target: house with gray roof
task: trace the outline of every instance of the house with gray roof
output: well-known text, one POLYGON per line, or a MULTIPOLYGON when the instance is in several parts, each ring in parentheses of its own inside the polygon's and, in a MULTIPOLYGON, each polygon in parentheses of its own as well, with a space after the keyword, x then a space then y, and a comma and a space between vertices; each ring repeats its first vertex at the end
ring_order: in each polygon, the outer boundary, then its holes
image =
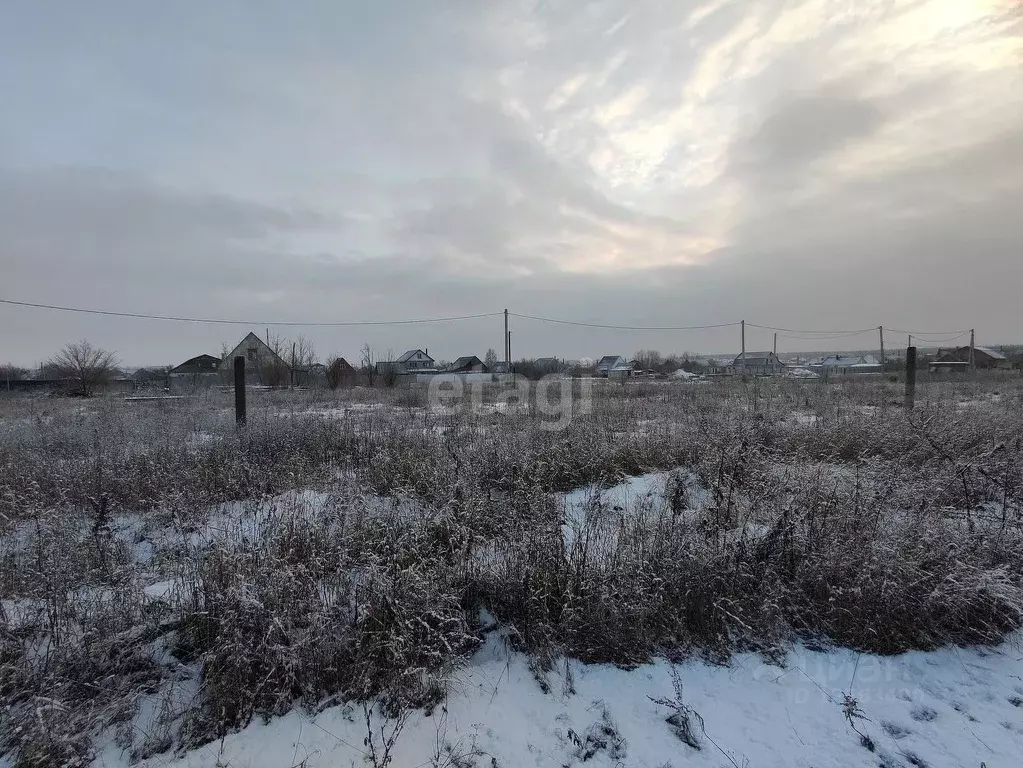
POLYGON ((454 362, 445 369, 445 372, 452 373, 484 373, 489 372, 484 362, 474 355, 458 357, 454 362))
MULTIPOLYGON (((171 369, 167 375, 168 384, 173 389, 183 389, 214 385, 221 379, 221 358, 212 355, 202 354, 188 360, 171 369)), ((139 379, 139 371, 135 376, 139 379)))
MULTIPOLYGON (((970 346, 962 346, 949 350, 939 350, 938 354, 929 367, 933 370, 951 369, 950 370, 969 368, 970 359, 970 346)), ((1008 358, 1001 352, 988 347, 974 346, 974 366, 979 369, 998 369, 1011 367, 1008 358)))
POLYGON ((839 375, 860 374, 881 373, 882 367, 879 361, 872 355, 853 355, 833 354, 811 361, 807 366, 813 371, 821 375, 839 375))
POLYGON ((607 377, 611 371, 617 367, 628 365, 628 361, 621 355, 609 355, 601 357, 596 366, 596 375, 603 377, 607 377))
POLYGON ((412 349, 407 351, 394 361, 383 361, 376 363, 376 372, 382 375, 388 373, 419 373, 436 371, 436 361, 428 355, 428 350, 418 349, 412 349))
POLYGON ((737 355, 730 366, 730 372, 734 374, 743 375, 765 376, 782 374, 786 366, 774 352, 766 352, 748 352, 743 355, 737 355))

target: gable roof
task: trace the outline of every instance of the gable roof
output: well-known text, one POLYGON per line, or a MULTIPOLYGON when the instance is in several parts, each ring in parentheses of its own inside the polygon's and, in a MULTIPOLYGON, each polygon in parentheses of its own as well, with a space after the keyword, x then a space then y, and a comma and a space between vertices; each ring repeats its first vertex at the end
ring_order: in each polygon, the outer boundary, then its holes
POLYGON ((424 351, 420 349, 410 349, 403 354, 394 362, 403 363, 407 362, 420 353, 426 358, 431 361, 435 360, 424 351))
POLYGON ((463 356, 456 359, 450 366, 452 368, 458 368, 477 364, 482 365, 483 361, 473 354, 468 356, 463 356))
MULTIPOLYGON (((941 351, 934 362, 968 362, 969 346, 961 346, 950 349, 941 351)), ((987 347, 975 346, 974 350, 995 360, 1007 360, 1007 358, 1000 352, 987 347)))
POLYGON ((203 354, 189 359, 172 369, 170 373, 175 374, 198 373, 205 373, 216 372, 222 362, 220 358, 210 355, 203 354))
POLYGON ((811 362, 809 365, 825 367, 850 367, 858 365, 872 366, 880 364, 873 355, 852 355, 832 354, 811 362))
POLYGON ((243 348, 248 348, 255 344, 260 350, 261 355, 270 357, 271 359, 276 358, 281 365, 287 366, 287 363, 278 355, 257 335, 250 331, 224 359, 221 365, 225 367, 233 366, 233 358, 237 356, 247 356, 242 354, 243 348))
POLYGON ((987 347, 975 346, 974 348, 975 352, 979 351, 987 355, 993 359, 1000 360, 1005 360, 1007 359, 1005 355, 998 351, 987 347))
MULTIPOLYGON (((777 362, 780 366, 781 362, 777 355, 769 351, 764 351, 760 352, 745 352, 745 362, 747 366, 754 365, 764 365, 769 363, 773 364, 777 362), (758 360, 768 361, 764 363, 753 363, 758 360)), ((743 361, 743 356, 741 353, 734 358, 733 365, 742 365, 743 361)))
POLYGON ((618 364, 618 361, 625 359, 620 355, 608 355, 603 357, 597 362, 597 367, 613 367, 618 364))

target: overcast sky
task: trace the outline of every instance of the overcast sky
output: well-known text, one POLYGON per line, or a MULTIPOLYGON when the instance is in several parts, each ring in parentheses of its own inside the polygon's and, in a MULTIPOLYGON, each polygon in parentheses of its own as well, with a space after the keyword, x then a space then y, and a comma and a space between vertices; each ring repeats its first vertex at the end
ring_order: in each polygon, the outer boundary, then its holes
MULTIPOLYGON (((780 2, 406 0, 267 2, 6 1, 0 26, 0 298, 122 311, 263 321, 383 320, 501 311, 610 324, 668 326, 748 322, 794 329, 841 330, 878 326, 935 332, 977 327, 978 343, 1023 341, 1023 13, 1017 0, 864 0, 780 2)), ((0 305, 0 359, 31 364, 83 335, 134 364, 174 363, 237 341, 249 328, 93 317, 0 305)), ((738 350, 738 330, 643 333, 584 329, 513 318, 514 356, 629 354, 640 348, 693 352, 738 350)), ((319 352, 356 358, 364 341, 379 352, 427 346, 437 359, 501 349, 500 317, 439 325, 305 330, 319 352)), ((848 340, 779 339, 779 350, 872 346, 874 334, 848 340)), ((747 348, 770 348, 772 332, 750 328, 747 348)))

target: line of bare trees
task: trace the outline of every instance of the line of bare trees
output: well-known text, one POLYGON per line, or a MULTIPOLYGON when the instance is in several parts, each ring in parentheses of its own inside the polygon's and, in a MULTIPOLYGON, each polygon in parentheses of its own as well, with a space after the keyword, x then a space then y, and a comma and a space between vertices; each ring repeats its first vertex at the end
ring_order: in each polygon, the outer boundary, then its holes
MULTIPOLYGON (((65 345, 55 356, 44 363, 40 372, 43 378, 64 380, 70 383, 73 392, 88 397, 118 374, 119 361, 115 354, 84 340, 65 345)), ((307 383, 310 369, 318 362, 315 345, 302 334, 292 340, 278 334, 268 336, 265 343, 274 354, 258 363, 258 374, 265 385, 279 387, 307 383)), ((371 387, 375 385, 394 386, 397 380, 396 366, 383 366, 378 371, 377 358, 372 347, 367 343, 361 347, 357 366, 352 366, 338 354, 330 355, 324 364, 325 383, 332 389, 353 384, 358 376, 371 387)), ((667 373, 681 368, 695 372, 702 366, 685 355, 663 355, 655 350, 638 350, 633 358, 638 368, 667 373)), ((6 381, 19 381, 29 377, 29 370, 11 364, 0 366, 0 386, 6 381)), ((489 367, 498 361, 496 352, 488 348, 485 361, 489 367)), ((516 366, 516 370, 528 371, 530 361, 522 360, 516 366)), ((225 342, 222 346, 221 358, 225 360, 232 350, 225 342)), ((389 350, 383 357, 384 362, 393 360, 393 353, 389 350)))

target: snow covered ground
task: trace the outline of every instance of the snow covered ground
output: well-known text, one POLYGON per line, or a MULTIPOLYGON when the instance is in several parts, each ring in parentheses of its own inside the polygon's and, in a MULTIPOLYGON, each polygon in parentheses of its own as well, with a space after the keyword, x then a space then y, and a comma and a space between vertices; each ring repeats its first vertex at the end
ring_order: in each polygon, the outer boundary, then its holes
MULTIPOLYGON (((663 661, 631 670, 562 662, 546 677, 550 692, 545 694, 524 657, 508 649, 500 631, 495 631, 472 661, 453 678, 448 702, 429 716, 416 711, 395 741, 393 768, 424 768, 428 766, 577 766, 619 767, 746 766, 767 768, 873 766, 1019 767, 1023 751, 1023 636, 1016 635, 999 647, 914 652, 892 657, 878 657, 845 650, 816 651, 797 645, 779 667, 751 654, 739 654, 725 667, 694 660, 674 667, 663 661), (704 730, 692 719, 700 750, 684 744, 666 720, 674 711, 652 699, 675 699, 674 678, 682 683, 682 702, 703 717, 704 730), (873 751, 864 747, 846 712, 858 731, 871 739, 873 751)), ((257 722, 223 740, 179 756, 160 755, 142 764, 152 768, 232 766, 243 768, 304 766, 311 768, 366 765, 366 721, 361 707, 332 707, 317 714, 295 711, 267 723, 257 722)), ((111 741, 99 754, 96 766, 127 766, 127 755, 111 741)))
POLYGON ((564 494, 557 494, 564 506, 565 513, 563 529, 566 547, 570 547, 583 530, 595 531, 603 529, 606 536, 612 536, 623 518, 647 513, 656 515, 664 511, 670 512, 671 493, 678 493, 677 501, 687 508, 697 508, 707 502, 708 494, 694 474, 687 470, 674 470, 669 472, 656 472, 626 477, 618 484, 605 488, 595 484, 586 485, 564 494))

